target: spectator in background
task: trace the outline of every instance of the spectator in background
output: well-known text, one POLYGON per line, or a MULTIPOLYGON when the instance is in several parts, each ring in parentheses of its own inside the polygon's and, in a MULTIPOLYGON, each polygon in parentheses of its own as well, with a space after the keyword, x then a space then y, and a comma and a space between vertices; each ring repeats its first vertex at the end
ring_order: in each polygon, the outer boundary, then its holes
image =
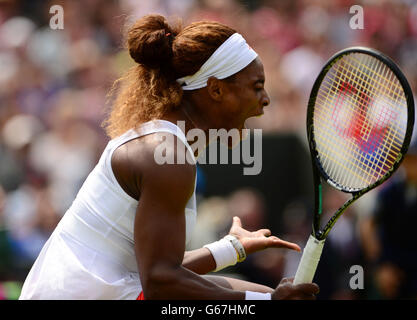
POLYGON ((372 269, 373 278, 372 289, 369 293, 369 298, 386 299, 417 299, 417 243, 415 239, 415 232, 417 224, 417 140, 414 140, 402 164, 402 169, 387 183, 380 188, 375 207, 372 216, 362 221, 361 232, 365 245, 368 262, 368 267, 372 269))

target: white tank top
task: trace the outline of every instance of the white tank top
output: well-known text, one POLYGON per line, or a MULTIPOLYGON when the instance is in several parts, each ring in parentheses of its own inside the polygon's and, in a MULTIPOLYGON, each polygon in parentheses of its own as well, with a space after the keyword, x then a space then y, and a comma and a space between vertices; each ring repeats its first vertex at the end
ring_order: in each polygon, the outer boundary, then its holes
MULTIPOLYGON (((136 299, 142 290, 134 249, 134 220, 138 203, 121 188, 114 175, 111 165, 112 154, 119 146, 138 137, 158 132, 168 132, 174 134, 185 144, 195 162, 194 155, 181 129, 173 123, 162 120, 155 120, 143 124, 136 130, 131 130, 109 142, 96 166, 87 178, 74 201, 44 246, 29 273, 22 288, 20 299, 136 299)), ((196 221, 196 201, 194 188, 194 193, 187 203, 185 211, 186 223, 186 245, 189 241, 196 221)))

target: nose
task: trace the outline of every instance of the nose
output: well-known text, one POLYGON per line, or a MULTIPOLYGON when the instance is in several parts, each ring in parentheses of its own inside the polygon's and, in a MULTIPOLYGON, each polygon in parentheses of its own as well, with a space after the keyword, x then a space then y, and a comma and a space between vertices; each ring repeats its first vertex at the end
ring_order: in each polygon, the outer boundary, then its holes
POLYGON ((261 101, 262 106, 265 107, 269 105, 270 103, 270 99, 267 93, 265 91, 265 93, 262 98, 261 101))

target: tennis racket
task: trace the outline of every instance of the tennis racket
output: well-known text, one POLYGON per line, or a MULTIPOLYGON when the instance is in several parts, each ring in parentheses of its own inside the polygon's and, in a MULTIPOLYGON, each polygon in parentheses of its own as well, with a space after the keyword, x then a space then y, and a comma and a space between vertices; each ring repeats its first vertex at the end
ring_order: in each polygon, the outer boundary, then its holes
POLYGON ((308 102, 307 121, 307 132, 312 163, 315 200, 314 215, 311 234, 305 248, 293 282, 295 284, 312 282, 322 251, 327 236, 338 219, 346 209, 360 197, 384 182, 392 175, 399 166, 408 148, 412 134, 414 122, 414 104, 412 92, 404 75, 392 60, 378 51, 363 47, 355 47, 345 49, 337 53, 326 63, 315 82, 308 102), (321 229, 322 201, 322 179, 338 190, 351 194, 351 198, 344 203, 321 229))

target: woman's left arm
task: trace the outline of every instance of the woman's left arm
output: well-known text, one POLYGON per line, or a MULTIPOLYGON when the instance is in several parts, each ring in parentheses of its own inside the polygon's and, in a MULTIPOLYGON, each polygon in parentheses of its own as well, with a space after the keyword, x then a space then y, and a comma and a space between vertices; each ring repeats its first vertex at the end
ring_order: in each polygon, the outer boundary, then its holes
MULTIPOLYGON (((275 236, 271 236, 271 231, 268 229, 262 229, 252 232, 247 230, 242 227, 240 219, 238 217, 234 217, 232 226, 229 232, 229 235, 233 235, 240 241, 244 248, 247 255, 262 250, 269 248, 284 248, 301 251, 300 247, 294 243, 289 242, 282 240, 275 236)), ((194 250, 185 252, 182 265, 186 268, 198 274, 206 274, 216 269, 216 263, 209 249, 204 248, 194 250)))

